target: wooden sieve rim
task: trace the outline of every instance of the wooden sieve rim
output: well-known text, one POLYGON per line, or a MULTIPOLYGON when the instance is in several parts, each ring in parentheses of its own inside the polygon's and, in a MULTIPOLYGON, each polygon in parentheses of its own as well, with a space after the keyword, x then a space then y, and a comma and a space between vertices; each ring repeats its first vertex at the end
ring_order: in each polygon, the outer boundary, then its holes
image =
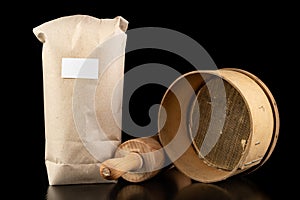
MULTIPOLYGON (((241 69, 235 68, 221 68, 223 69, 215 70, 216 71, 207 70, 201 71, 204 73, 208 73, 212 75, 218 76, 228 82, 231 83, 231 81, 224 76, 220 74, 218 74, 218 71, 234 71, 242 74, 246 76, 255 82, 261 89, 266 96, 268 100, 270 106, 272 110, 273 122, 273 130, 270 142, 266 151, 262 159, 256 164, 252 166, 243 169, 239 169, 239 167, 238 166, 233 169, 232 172, 240 173, 243 172, 250 173, 256 170, 264 164, 270 157, 272 153, 275 148, 278 138, 279 134, 279 126, 280 122, 279 117, 279 113, 276 102, 271 92, 265 84, 257 77, 251 73, 241 69)), ((246 144, 246 148, 244 151, 246 154, 249 150, 250 146, 246 144)), ((241 159, 239 163, 243 163, 243 157, 241 157, 241 159)), ((252 137, 252 130, 249 139, 250 141, 252 137)), ((238 90, 240 89, 236 88, 234 84, 231 84, 232 86, 238 90)), ((248 107, 248 104, 246 100, 245 101, 245 102, 248 107)), ((251 122, 252 124, 252 120, 250 117, 251 122)))
POLYGON ((262 166, 270 157, 275 148, 278 139, 279 133, 280 121, 278 108, 275 99, 272 94, 268 87, 267 87, 263 81, 262 81, 256 76, 251 73, 241 69, 235 68, 222 68, 226 70, 236 71, 246 75, 253 80, 259 85, 266 95, 270 103, 272 110, 272 111, 274 122, 273 132, 271 140, 269 147, 261 161, 256 165, 246 170, 246 173, 250 173, 256 170, 262 166))

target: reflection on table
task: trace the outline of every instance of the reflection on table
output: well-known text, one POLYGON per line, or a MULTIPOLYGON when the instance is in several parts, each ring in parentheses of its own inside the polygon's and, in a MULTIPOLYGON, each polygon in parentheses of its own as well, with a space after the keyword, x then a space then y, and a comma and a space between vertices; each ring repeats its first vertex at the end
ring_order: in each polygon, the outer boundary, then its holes
POLYGON ((47 193, 47 200, 80 200, 84 199, 95 200, 105 199, 116 200, 139 200, 143 199, 148 200, 179 200, 183 199, 187 200, 192 199, 198 199, 241 200, 245 199, 250 200, 266 200, 270 198, 256 187, 253 183, 246 179, 240 178, 229 179, 215 184, 207 184, 195 182, 181 173, 175 168, 173 168, 147 181, 140 183, 131 183, 121 180, 116 184, 109 183, 105 184, 65 185, 67 186, 49 186, 47 193))

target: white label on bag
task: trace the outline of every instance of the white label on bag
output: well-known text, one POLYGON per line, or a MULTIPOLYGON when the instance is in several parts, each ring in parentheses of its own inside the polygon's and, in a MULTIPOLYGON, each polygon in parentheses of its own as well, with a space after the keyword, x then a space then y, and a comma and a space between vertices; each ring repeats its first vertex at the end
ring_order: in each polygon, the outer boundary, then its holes
POLYGON ((62 66, 61 77, 64 78, 75 78, 94 79, 98 79, 98 68, 99 60, 94 58, 62 58, 62 66))

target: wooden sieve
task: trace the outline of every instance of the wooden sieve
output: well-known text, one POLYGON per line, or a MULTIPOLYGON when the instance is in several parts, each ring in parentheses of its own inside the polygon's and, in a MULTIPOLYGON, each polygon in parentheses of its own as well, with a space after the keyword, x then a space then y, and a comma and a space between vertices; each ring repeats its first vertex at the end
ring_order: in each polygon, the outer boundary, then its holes
POLYGON ((265 162, 270 156, 276 144, 279 132, 279 116, 277 106, 271 93, 265 84, 254 75, 246 71, 239 69, 227 68, 225 69, 206 71, 194 71, 183 75, 176 80, 173 83, 166 92, 162 100, 158 120, 159 136, 161 144, 165 147, 165 151, 177 168, 192 179, 202 182, 213 182, 223 180, 233 175, 243 172, 249 172, 255 170, 265 162))

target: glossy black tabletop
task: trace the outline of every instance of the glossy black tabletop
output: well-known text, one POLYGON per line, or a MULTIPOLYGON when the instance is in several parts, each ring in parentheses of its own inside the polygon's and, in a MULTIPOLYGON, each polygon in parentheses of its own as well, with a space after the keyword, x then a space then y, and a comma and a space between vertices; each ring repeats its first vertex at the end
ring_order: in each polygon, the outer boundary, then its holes
POLYGON ((270 195, 252 181, 245 177, 238 176, 227 180, 212 184, 199 183, 192 180, 180 172, 175 167, 166 172, 162 173, 156 177, 140 183, 130 183, 122 179, 120 179, 117 183, 97 184, 72 185, 56 186, 49 186, 44 197, 49 200, 78 200, 87 199, 92 200, 96 199, 113 200, 139 200, 143 199, 148 200, 156 200, 203 199, 236 200, 240 199, 255 200, 257 199, 262 200, 272 199, 270 195))

